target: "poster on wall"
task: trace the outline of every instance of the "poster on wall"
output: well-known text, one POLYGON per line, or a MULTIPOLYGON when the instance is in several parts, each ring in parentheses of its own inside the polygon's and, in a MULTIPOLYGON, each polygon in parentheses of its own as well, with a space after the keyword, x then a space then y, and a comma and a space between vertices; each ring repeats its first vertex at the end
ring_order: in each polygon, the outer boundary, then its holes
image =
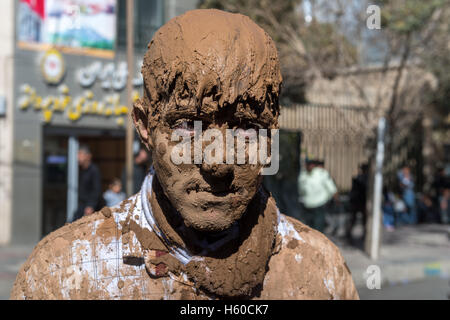
POLYGON ((20 0, 19 4, 18 33, 18 46, 23 49, 47 50, 51 47, 56 47, 63 52, 68 53, 93 55, 107 57, 113 57, 116 38, 116 13, 117 7, 116 0, 20 0))

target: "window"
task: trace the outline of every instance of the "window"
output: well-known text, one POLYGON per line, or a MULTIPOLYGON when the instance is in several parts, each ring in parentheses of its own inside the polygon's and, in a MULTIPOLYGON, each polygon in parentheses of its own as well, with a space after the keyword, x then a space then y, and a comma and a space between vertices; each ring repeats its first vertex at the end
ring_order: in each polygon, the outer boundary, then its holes
MULTIPOLYGON (((163 0, 135 0, 134 17, 134 21, 135 35, 134 39, 136 51, 147 51, 147 46, 156 30, 163 25, 163 0)), ((125 50, 126 46, 126 0, 118 0, 118 21, 117 26, 118 30, 117 47, 120 50, 125 50)))

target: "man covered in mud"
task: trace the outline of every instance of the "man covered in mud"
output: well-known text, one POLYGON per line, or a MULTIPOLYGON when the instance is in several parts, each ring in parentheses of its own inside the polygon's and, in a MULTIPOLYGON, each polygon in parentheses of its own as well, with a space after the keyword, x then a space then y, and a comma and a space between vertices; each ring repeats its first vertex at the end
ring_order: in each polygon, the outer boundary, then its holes
MULTIPOLYGON (((275 45, 269 36, 247 17, 215 10, 194 10, 173 19, 158 30, 151 41, 143 62, 144 96, 134 104, 132 115, 141 140, 151 151, 154 165, 144 182, 140 192, 113 208, 107 208, 57 230, 40 242, 18 274, 11 297, 15 299, 350 299, 358 298, 350 273, 338 249, 322 234, 279 212, 274 200, 262 185, 263 164, 240 163, 225 161, 208 162, 197 158, 195 143, 178 151, 179 141, 173 141, 173 131, 181 132, 194 140, 196 124, 201 123, 202 133, 212 129, 224 133, 230 129, 247 137, 259 129, 277 129, 279 110, 278 98, 282 79, 275 45), (192 162, 174 163, 174 154, 190 151, 192 162)), ((212 140, 200 143, 201 151, 206 150, 212 140)), ((249 143, 245 152, 249 157, 249 143)))

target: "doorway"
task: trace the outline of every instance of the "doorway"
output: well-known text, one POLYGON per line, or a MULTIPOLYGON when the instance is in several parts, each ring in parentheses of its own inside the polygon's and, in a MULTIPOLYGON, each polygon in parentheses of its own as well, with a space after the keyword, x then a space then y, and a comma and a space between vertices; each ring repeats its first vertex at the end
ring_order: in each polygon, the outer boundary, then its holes
MULTIPOLYGON (((73 207, 76 206, 77 198, 74 198, 75 203, 68 207, 68 187, 70 183, 70 179, 77 179, 78 174, 74 175, 70 178, 70 164, 77 166, 77 152, 69 152, 70 146, 69 140, 76 140, 78 146, 84 144, 88 146, 92 153, 93 162, 98 166, 101 174, 102 192, 105 192, 113 178, 121 178, 122 172, 125 165, 125 130, 104 130, 81 128, 49 127, 44 127, 43 143, 42 194, 43 199, 42 218, 42 237, 64 225, 72 214, 73 207)), ((77 186, 77 181, 73 181, 77 186)))

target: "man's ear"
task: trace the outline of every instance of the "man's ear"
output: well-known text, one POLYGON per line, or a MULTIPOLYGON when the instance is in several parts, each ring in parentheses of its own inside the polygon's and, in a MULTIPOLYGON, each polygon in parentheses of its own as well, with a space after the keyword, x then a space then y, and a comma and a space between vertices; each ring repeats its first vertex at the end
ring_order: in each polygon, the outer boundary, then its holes
POLYGON ((150 133, 148 127, 148 115, 147 108, 144 107, 142 99, 137 99, 133 104, 133 109, 131 113, 132 118, 136 129, 139 135, 142 142, 147 148, 148 150, 153 149, 153 145, 151 140, 150 133))

